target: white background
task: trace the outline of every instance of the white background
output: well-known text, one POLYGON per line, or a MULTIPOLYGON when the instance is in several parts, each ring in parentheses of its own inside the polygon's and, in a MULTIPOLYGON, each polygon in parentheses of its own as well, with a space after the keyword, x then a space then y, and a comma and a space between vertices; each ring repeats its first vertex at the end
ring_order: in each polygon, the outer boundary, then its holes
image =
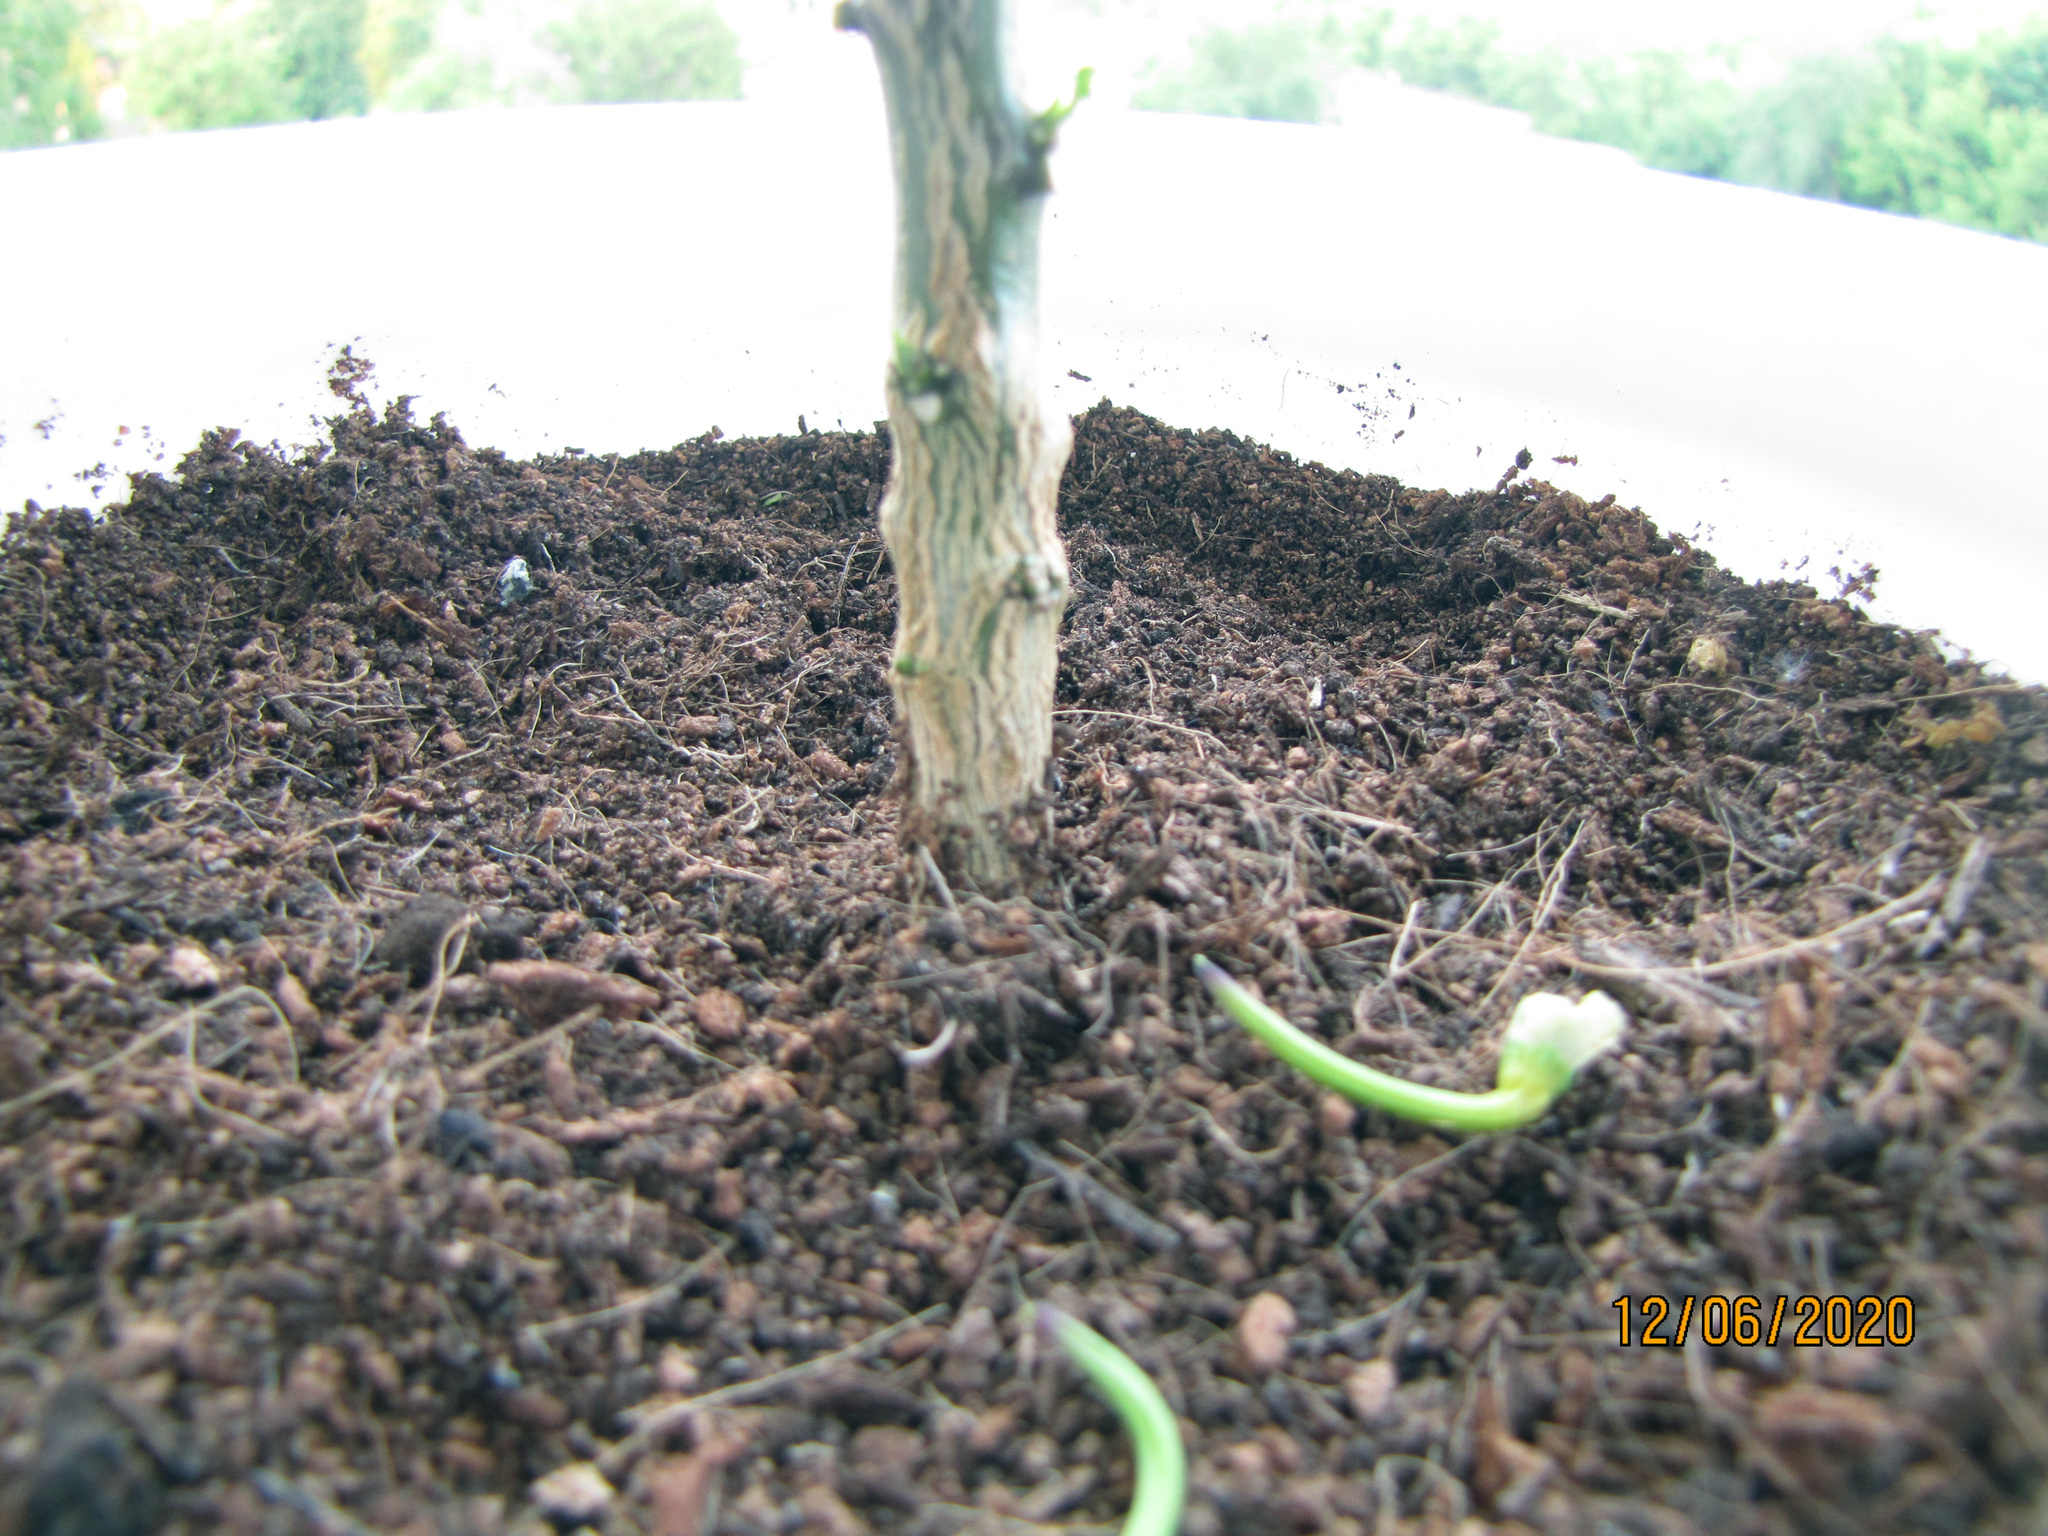
MULTIPOLYGON (((1752 578, 1800 567, 1829 593, 1828 565, 1878 564, 1880 616, 1946 633, 2030 680, 2048 680, 2048 629, 2036 617, 2048 568, 2048 248, 1644 170, 1616 151, 1536 137, 1516 116, 1360 78, 1348 82, 1341 128, 1138 115, 1093 103, 1068 124, 1045 230, 1045 376, 1060 406, 1077 411, 1106 395, 1184 427, 1222 426, 1328 462, 1456 488, 1491 483, 1524 445, 1546 476, 1592 497, 1611 490, 1752 578)), ((869 423, 882 412, 891 209, 879 95, 864 44, 793 5, 750 43, 761 57, 746 103, 505 110, 147 138, 1 156, 0 504, 93 500, 79 469, 169 467, 206 425, 302 443, 335 405, 320 383, 335 346, 352 342, 378 364, 379 389, 448 413, 470 441, 520 455, 575 445, 597 454, 669 445, 718 424, 730 435, 869 423)), ((1059 28, 1026 35, 1027 58, 1055 57, 1059 28)), ((1084 42, 1108 24, 1069 5, 1084 42)), ((1070 79, 1072 54, 1033 72, 1070 79)))

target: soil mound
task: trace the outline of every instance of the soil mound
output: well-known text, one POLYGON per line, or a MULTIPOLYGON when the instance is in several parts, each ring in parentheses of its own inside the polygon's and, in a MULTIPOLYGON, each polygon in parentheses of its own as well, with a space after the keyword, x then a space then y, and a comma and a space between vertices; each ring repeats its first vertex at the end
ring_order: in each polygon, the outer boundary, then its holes
POLYGON ((1061 507, 1074 576, 1059 684, 1059 753, 1033 828, 1041 885, 1000 903, 904 874, 891 795, 893 579, 875 527, 887 439, 827 432, 517 464, 397 405, 379 417, 344 378, 330 442, 295 457, 215 434, 116 508, 23 516, 0 546, 0 1478, 0 1529, 468 1532, 578 1528, 682 1536, 1108 1528, 1128 1499, 1129 1455, 1109 1410, 1019 1327, 1022 1299, 1049 1295, 1120 1342, 1161 1382, 1191 1441, 1190 1533, 2036 1531, 2048 1473, 2048 702, 1799 583, 1744 584, 1612 497, 1593 504, 1513 468, 1491 494, 1427 493, 1102 405, 1080 417, 1061 507), (1215 1015, 1187 970, 1200 950, 1340 1047, 1421 1082, 1484 1086, 1500 1021, 1529 989, 1604 987, 1632 1010, 1630 1038, 1526 1133, 1452 1140, 1320 1097, 1215 1015))

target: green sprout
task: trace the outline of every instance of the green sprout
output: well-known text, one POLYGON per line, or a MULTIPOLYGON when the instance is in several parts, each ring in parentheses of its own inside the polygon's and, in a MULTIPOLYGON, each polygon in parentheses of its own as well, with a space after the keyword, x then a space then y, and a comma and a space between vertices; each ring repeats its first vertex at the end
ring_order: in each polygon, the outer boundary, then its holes
POLYGON ((1027 138, 1034 149, 1042 152, 1051 148, 1059 129, 1089 95, 1095 70, 1091 67, 1083 67, 1077 73, 1074 94, 1071 100, 1063 101, 1056 99, 1050 107, 1027 124, 1027 138))
POLYGON ((1115 1408, 1133 1444, 1136 1485, 1121 1536, 1175 1536, 1184 1510, 1187 1472, 1185 1452, 1177 1420, 1150 1377, 1121 1350, 1080 1321, 1050 1305, 1035 1306, 1034 1326, 1059 1343, 1115 1408))
POLYGON ((1223 1010, 1281 1059, 1327 1087, 1355 1101, 1403 1117, 1459 1131, 1494 1132, 1521 1127, 1539 1118, 1569 1085, 1578 1068, 1619 1044, 1627 1020, 1622 1008, 1604 993, 1593 992, 1576 1002, 1553 993, 1532 993, 1520 1001, 1502 1039, 1495 1089, 1482 1093, 1462 1093, 1409 1082, 1358 1063, 1307 1035, 1263 1003, 1205 957, 1197 955, 1192 966, 1223 1010))

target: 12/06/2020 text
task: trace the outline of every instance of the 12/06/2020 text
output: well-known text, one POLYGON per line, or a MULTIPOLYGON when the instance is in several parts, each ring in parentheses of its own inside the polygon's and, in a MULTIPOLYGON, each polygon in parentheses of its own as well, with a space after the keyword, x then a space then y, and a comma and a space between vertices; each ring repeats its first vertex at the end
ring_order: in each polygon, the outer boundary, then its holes
POLYGON ((1790 1323, 1789 1342, 1796 1347, 1909 1346, 1915 1337, 1915 1305, 1912 1297, 1780 1296, 1768 1303, 1758 1297, 1717 1295, 1676 1297, 1622 1295, 1612 1304, 1618 1310, 1620 1347, 1682 1347, 1695 1335, 1708 1346, 1775 1347, 1785 1326, 1790 1323))

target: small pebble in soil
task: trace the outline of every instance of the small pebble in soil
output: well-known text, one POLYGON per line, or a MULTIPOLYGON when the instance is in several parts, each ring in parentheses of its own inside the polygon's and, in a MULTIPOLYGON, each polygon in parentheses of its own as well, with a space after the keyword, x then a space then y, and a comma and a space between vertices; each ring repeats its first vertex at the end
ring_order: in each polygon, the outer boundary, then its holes
POLYGON ((477 958, 485 962, 526 958, 528 953, 527 941, 538 928, 538 921, 531 913, 485 908, 477 913, 477 923, 470 937, 470 943, 477 958))
POLYGON ((162 973, 168 990, 179 996, 216 991, 222 980, 218 963, 205 951, 191 944, 181 944, 174 948, 162 963, 162 973))
POLYGON ((530 1491, 537 1507, 554 1522, 566 1529, 600 1520, 608 1510, 614 1494, 612 1486, 591 1462, 568 1463, 536 1480, 530 1491))
POLYGON ((154 823, 157 811, 176 798, 171 791, 160 788, 142 788, 116 796, 109 802, 109 809, 119 823, 122 830, 132 835, 140 835, 154 823))
POLYGON ((431 977, 443 942, 452 927, 468 915, 468 908, 457 899, 437 892, 418 896, 391 915, 373 952, 374 959, 393 971, 405 971, 413 985, 422 985, 431 977))
POLYGON ((1317 1119, 1325 1135, 1334 1138, 1349 1135, 1355 1127, 1358 1107, 1351 1101, 1336 1093, 1326 1093, 1319 1097, 1317 1103, 1317 1119))
POLYGON ((1247 1365, 1256 1373, 1264 1375, 1280 1369, 1288 1358, 1291 1337, 1298 1325, 1295 1310, 1285 1297, 1276 1292, 1264 1291, 1253 1297, 1245 1306, 1237 1326, 1238 1339, 1247 1365))
POLYGON ((740 1216, 735 1225, 735 1230, 749 1258, 758 1260, 768 1256, 773 1246, 775 1234, 773 1219, 758 1208, 750 1208, 740 1216))
POLYGON ((673 1342, 664 1346, 656 1365, 656 1381, 661 1391, 680 1394, 694 1391, 700 1379, 700 1371, 685 1349, 673 1342))
POLYGON ((1360 1364, 1347 1374, 1342 1385, 1345 1396, 1354 1414, 1364 1426, 1373 1427, 1383 1422, 1388 1416, 1398 1382, 1398 1371, 1392 1362, 1384 1359, 1374 1359, 1360 1364))
POLYGON ((57 1385, 44 1405, 39 1444, 20 1527, 23 1536, 150 1536, 158 1527, 164 1490, 160 1468, 108 1401, 97 1383, 74 1377, 57 1385))
POLYGON ((1729 675, 1734 666, 1726 644, 1718 638, 1710 635, 1699 635, 1691 642, 1685 660, 1686 670, 1699 677, 1717 681, 1729 675))
POLYGON ((493 1148, 492 1128, 488 1121, 471 1111, 451 1106, 442 1112, 436 1122, 431 1143, 433 1152, 458 1171, 469 1171, 489 1161, 493 1148))
POLYGON ((529 566, 523 557, 513 556, 500 572, 497 584, 497 597, 501 607, 512 607, 531 595, 534 585, 529 566))
POLYGON ((728 1043, 740 1039, 746 1020, 745 1006, 737 996, 721 988, 712 987, 700 992, 692 1004, 693 1019, 704 1036, 719 1043, 728 1043))

